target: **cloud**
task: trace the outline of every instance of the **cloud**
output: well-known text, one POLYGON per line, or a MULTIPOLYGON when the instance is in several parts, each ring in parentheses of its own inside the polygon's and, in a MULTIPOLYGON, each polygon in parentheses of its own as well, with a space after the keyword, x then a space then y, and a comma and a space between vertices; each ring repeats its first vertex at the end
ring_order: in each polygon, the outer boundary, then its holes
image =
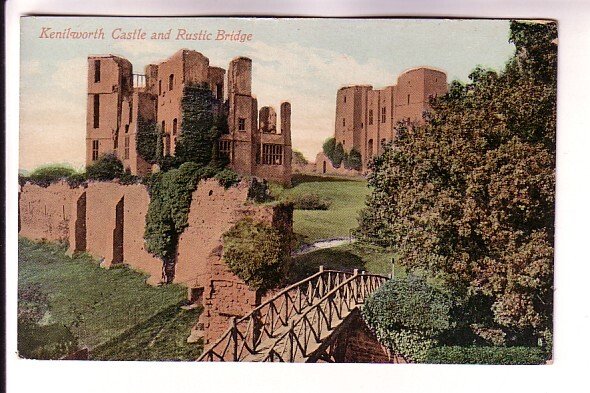
POLYGON ((55 70, 51 76, 51 81, 55 92, 61 93, 65 93, 72 98, 81 99, 85 97, 87 85, 87 59, 84 57, 76 57, 70 59, 59 61, 57 62, 55 70))
POLYGON ((290 101, 292 105, 292 140, 294 148, 300 150, 309 159, 313 160, 320 150, 324 140, 333 135, 334 129, 336 92, 342 86, 354 84, 370 84, 378 88, 395 83, 395 76, 388 72, 386 66, 374 60, 361 62, 337 52, 324 49, 304 47, 297 43, 274 47, 261 42, 255 42, 247 48, 248 55, 253 59, 253 92, 257 97, 260 106, 267 105, 277 107, 281 101, 290 101))

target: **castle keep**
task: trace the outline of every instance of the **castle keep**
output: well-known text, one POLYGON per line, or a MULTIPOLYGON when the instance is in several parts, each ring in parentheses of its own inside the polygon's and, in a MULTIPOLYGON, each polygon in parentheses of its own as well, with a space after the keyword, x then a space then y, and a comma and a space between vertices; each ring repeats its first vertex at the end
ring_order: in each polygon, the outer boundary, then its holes
MULTIPOLYGON (((335 127, 335 137, 336 143, 341 143, 345 152, 349 152, 353 149, 361 153, 364 171, 372 157, 383 153, 383 146, 393 140, 396 134, 396 127, 399 122, 411 123, 423 123, 422 114, 429 106, 429 99, 446 94, 448 90, 446 73, 425 66, 408 70, 399 75, 396 85, 389 86, 378 90, 369 85, 357 85, 340 88, 337 93, 335 127)), ((316 162, 317 168, 320 173, 325 173, 332 169, 329 160, 323 153, 319 153, 316 162)))
POLYGON ((257 100, 252 95, 251 87, 252 75, 252 62, 250 58, 239 57, 231 61, 227 72, 222 68, 210 66, 208 58, 196 51, 182 49, 163 62, 146 66, 144 74, 135 74, 129 61, 121 57, 110 55, 88 57, 88 92, 87 109, 86 164, 90 165, 104 154, 113 153, 122 161, 125 168, 135 175, 144 175, 151 172, 152 166, 137 153, 136 137, 140 121, 155 122, 163 134, 162 147, 164 155, 174 155, 177 138, 182 131, 182 98, 185 85, 206 84, 212 92, 214 113, 224 112, 228 117, 229 132, 221 137, 219 143, 219 152, 228 158, 232 169, 241 174, 257 176, 289 185, 291 177, 291 110, 289 102, 283 102, 280 107, 280 127, 277 127, 277 116, 273 107, 262 107, 259 114, 257 100))

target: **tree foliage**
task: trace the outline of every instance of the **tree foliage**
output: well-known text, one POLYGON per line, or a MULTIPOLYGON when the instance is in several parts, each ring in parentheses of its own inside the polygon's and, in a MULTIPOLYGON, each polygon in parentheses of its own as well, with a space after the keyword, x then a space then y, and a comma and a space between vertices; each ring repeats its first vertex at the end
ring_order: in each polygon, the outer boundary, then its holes
POLYGON ((360 152, 353 148, 346 154, 344 159, 343 164, 346 169, 361 170, 362 168, 362 157, 360 152))
POLYGON ((284 251, 290 241, 280 231, 265 223, 255 222, 250 218, 246 218, 239 221, 228 231, 223 235, 224 245, 224 259, 231 271, 246 282, 251 288, 265 290, 276 288, 281 282, 288 267, 288 259, 289 253, 284 251))
POLYGON ((324 142, 323 147, 323 151, 326 156, 333 162, 334 160, 334 154, 336 146, 336 141, 334 137, 331 137, 324 142))
POLYGON ((339 167, 340 167, 345 157, 345 154, 343 146, 341 143, 337 143, 334 150, 333 157, 331 160, 334 167, 338 168, 339 167))
POLYGON ((557 25, 512 21, 510 39, 516 48, 516 54, 501 73, 475 68, 467 84, 453 82, 447 95, 434 101, 425 126, 399 127, 397 141, 373 161, 369 183, 373 190, 361 215, 358 235, 368 241, 392 248, 397 254, 401 264, 411 269, 421 268, 441 276, 467 296, 485 296, 491 300, 493 320, 506 331, 535 338, 551 329, 555 184, 556 90, 557 25))
POLYGON ((106 154, 101 156, 97 161, 87 167, 86 170, 88 179, 104 181, 112 180, 116 178, 119 178, 124 175, 125 171, 122 162, 113 154, 106 154))
POLYGON ((362 311, 363 318, 376 333, 379 339, 396 353, 404 356, 415 362, 425 360, 429 349, 436 345, 439 334, 450 328, 452 324, 450 314, 452 303, 448 296, 428 284, 424 278, 411 275, 405 278, 395 278, 387 282, 366 301, 362 311))

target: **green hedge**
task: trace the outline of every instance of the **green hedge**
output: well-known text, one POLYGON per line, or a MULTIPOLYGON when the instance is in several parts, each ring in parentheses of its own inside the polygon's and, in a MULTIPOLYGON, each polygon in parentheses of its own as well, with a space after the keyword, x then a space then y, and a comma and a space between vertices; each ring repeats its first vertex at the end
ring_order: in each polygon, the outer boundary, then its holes
POLYGON ((525 365, 543 364, 547 359, 547 353, 540 347, 475 347, 444 346, 440 347, 431 348, 428 352, 425 363, 442 364, 470 364, 525 365))
POLYGON ((416 362, 424 361, 427 357, 428 350, 437 345, 440 334, 454 327, 450 314, 452 305, 451 299, 445 294, 428 284, 424 278, 412 275, 402 278, 394 278, 383 285, 367 299, 362 310, 363 317, 367 324, 376 334, 380 341, 394 351, 416 362))

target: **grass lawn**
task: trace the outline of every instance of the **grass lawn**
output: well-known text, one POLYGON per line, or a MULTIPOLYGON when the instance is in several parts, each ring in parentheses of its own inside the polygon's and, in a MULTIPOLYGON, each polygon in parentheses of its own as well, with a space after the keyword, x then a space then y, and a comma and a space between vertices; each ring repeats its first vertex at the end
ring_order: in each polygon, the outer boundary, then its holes
MULTIPOLYGON (((356 268, 367 272, 376 274, 387 275, 391 273, 391 267, 392 253, 377 247, 354 243, 337 247, 319 250, 300 255, 293 258, 293 264, 292 275, 289 279, 290 282, 295 282, 308 276, 318 271, 320 265, 323 265, 325 269, 351 271, 356 268)), ((395 276, 405 275, 404 269, 400 266, 396 264, 395 276)))
MULTIPOLYGON (((180 309, 180 305, 186 297, 186 289, 177 285, 169 285, 161 287, 153 287, 145 284, 146 276, 125 267, 108 270, 99 267, 98 262, 86 254, 70 257, 65 254, 66 248, 60 245, 34 242, 24 239, 19 239, 19 290, 32 286, 39 286, 48 296, 48 315, 44 317, 45 323, 54 323, 66 326, 78 337, 79 344, 93 349, 123 334, 136 334, 134 343, 141 344, 142 340, 139 336, 159 332, 151 347, 153 351, 148 358, 167 358, 172 353, 189 353, 194 350, 195 345, 185 343, 191 327, 197 320, 198 311, 188 312, 180 309), (155 345, 167 342, 177 348, 155 345), (174 322, 177 326, 171 327, 166 324, 174 322), (183 341, 178 337, 184 334, 183 341)), ((142 349, 141 354, 147 353, 142 349)))
POLYGON ((293 188, 287 189, 272 184, 271 193, 279 200, 299 195, 315 194, 330 201, 332 206, 327 210, 294 210, 294 231, 300 238, 300 243, 312 243, 317 240, 349 236, 352 229, 358 226, 358 213, 364 206, 365 200, 370 191, 365 180, 355 180, 314 176, 297 175, 293 177, 293 188))

